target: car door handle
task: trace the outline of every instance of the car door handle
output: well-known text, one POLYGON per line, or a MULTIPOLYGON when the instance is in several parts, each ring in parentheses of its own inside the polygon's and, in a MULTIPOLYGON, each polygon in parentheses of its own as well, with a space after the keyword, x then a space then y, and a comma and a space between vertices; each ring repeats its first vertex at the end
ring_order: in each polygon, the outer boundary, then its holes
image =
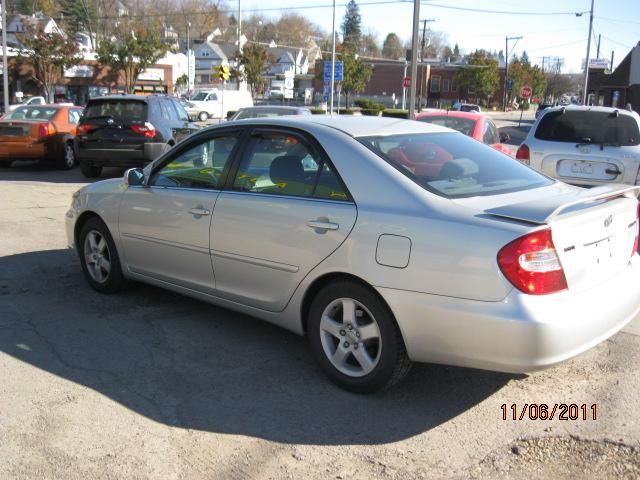
POLYGON ((317 220, 313 221, 309 221, 305 224, 311 228, 323 230, 336 230, 339 228, 339 224, 327 221, 324 221, 317 220))
POLYGON ((189 211, 190 214, 197 216, 203 216, 210 215, 210 210, 203 208, 191 208, 189 211))
POLYGON ((617 167, 613 169, 611 168, 607 168, 605 171, 605 173, 611 175, 615 175, 617 176, 621 174, 622 173, 617 167))

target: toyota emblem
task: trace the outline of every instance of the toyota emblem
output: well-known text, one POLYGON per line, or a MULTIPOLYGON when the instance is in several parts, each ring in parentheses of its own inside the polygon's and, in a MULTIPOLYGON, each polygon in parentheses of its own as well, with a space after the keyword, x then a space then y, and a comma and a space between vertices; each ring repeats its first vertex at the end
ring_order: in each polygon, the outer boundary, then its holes
POLYGON ((107 124, 112 125, 114 122, 115 121, 111 118, 110 118, 108 119, 107 120, 107 124))
POLYGON ((610 227, 613 221, 613 216, 612 214, 607 217, 606 217, 604 221, 604 225, 606 228, 610 227))

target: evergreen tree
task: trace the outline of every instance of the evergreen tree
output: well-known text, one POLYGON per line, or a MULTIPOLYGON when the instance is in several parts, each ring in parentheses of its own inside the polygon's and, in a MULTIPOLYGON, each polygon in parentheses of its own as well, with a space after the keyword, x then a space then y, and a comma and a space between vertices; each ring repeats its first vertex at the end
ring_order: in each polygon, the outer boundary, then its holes
POLYGON ((530 65, 530 60, 528 55, 525 50, 524 52, 523 50, 522 56, 521 54, 520 61, 521 63, 526 65, 530 65))
POLYGON ((78 32, 85 32, 89 34, 92 45, 94 41, 93 34, 95 33, 96 7, 93 0, 60 0, 59 3, 62 16, 68 33, 74 34, 78 32))
POLYGON ((355 0, 350 0, 347 6, 347 10, 344 17, 342 25, 343 40, 343 44, 346 49, 352 52, 358 52, 362 42, 362 34, 361 17, 358 5, 356 4, 355 0))
POLYGON ((460 50, 458 45, 457 42, 454 46, 453 51, 453 56, 456 61, 460 59, 460 50))
POLYGON ((405 51, 397 34, 392 32, 387 35, 384 41, 382 49, 382 55, 384 58, 395 59, 404 59, 405 55, 405 51))

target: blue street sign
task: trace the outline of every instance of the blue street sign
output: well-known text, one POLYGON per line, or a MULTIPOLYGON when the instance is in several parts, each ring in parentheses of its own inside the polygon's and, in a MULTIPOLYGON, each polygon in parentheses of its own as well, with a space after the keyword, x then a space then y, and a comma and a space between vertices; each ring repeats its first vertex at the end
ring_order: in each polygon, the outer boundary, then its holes
POLYGON ((328 95, 324 95, 323 97, 323 101, 325 102, 329 101, 329 97, 328 95))
POLYGON ((506 90, 508 91, 512 91, 513 87, 513 80, 509 78, 506 81, 506 90))
MULTIPOLYGON (((334 77, 334 81, 343 81, 343 61, 335 61, 334 77)), ((332 66, 331 68, 332 62, 330 61, 324 61, 324 78, 325 82, 330 82, 331 78, 331 72, 332 66)))

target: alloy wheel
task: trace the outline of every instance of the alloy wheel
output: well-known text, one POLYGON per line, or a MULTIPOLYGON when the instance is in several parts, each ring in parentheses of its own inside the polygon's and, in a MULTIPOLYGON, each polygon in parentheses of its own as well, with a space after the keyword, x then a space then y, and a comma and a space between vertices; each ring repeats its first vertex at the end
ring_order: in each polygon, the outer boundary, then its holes
POLYGON ((64 162, 66 167, 71 168, 75 165, 75 156, 73 146, 71 143, 66 143, 64 149, 64 162))
POLYGON ((103 235, 98 230, 92 230, 85 236, 84 247, 84 257, 87 270, 93 280, 99 283, 104 283, 108 280, 111 268, 111 258, 107 242, 103 235))
POLYGON ((353 298, 338 298, 330 303, 324 310, 319 324, 321 341, 324 352, 331 364, 340 372, 351 377, 362 377, 372 372, 377 365, 380 359, 382 344, 380 329, 376 319, 363 304, 353 298))

